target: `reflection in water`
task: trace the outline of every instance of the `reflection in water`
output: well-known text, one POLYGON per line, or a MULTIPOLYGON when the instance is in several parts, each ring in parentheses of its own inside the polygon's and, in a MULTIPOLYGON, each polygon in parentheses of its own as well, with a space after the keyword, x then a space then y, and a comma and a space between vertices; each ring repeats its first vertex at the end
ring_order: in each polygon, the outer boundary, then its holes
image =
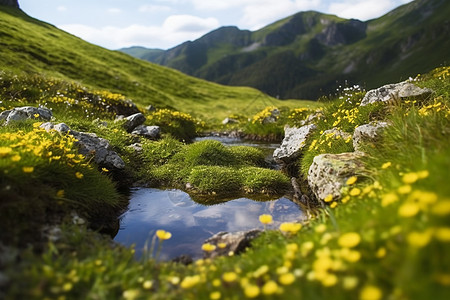
POLYGON ((275 222, 267 228, 277 228, 283 222, 300 221, 304 216, 298 206, 286 198, 271 201, 259 202, 245 198, 241 198, 211 206, 205 206, 194 202, 188 194, 179 190, 170 190, 148 189, 143 188, 134 190, 132 194, 128 211, 121 216, 120 229, 114 240, 127 246, 135 243, 137 255, 140 256, 146 243, 150 243, 156 230, 163 229, 172 233, 172 238, 164 242, 161 259, 166 260, 174 258, 183 254, 189 255, 195 259, 201 257, 201 244, 212 235, 221 231, 235 232, 257 228, 263 229, 263 225, 259 223, 258 217, 262 214, 271 214, 275 222))

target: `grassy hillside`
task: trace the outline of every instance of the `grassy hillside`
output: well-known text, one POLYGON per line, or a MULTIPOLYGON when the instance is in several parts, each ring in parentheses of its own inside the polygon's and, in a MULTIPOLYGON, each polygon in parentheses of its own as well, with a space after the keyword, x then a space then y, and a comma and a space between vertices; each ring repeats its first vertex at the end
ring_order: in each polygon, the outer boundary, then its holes
MULTIPOLYGON (((105 208, 116 206, 119 200, 106 170, 98 170, 78 156, 70 138, 38 129, 35 120, 0 127, 0 191, 2 212, 9 212, 0 221, 13 221, 3 225, 2 238, 22 230, 30 235, 30 229, 37 230, 49 213, 65 211, 67 215, 56 233, 49 233, 49 241, 37 248, 19 251, 15 248, 2 246, 2 282, 0 295, 6 299, 41 299, 45 298, 84 299, 341 299, 377 300, 388 299, 447 299, 450 283, 450 261, 447 254, 450 250, 450 191, 448 186, 450 145, 450 70, 447 66, 417 78, 415 84, 433 89, 436 93, 422 101, 406 101, 381 108, 377 105, 357 107, 364 93, 349 90, 339 99, 335 99, 324 108, 318 131, 329 129, 335 124, 350 133, 355 127, 371 120, 383 120, 391 124, 377 143, 366 148, 365 171, 350 177, 342 191, 342 198, 313 213, 313 218, 301 226, 286 222, 278 229, 264 232, 245 253, 209 260, 199 260, 188 266, 171 262, 161 262, 149 255, 137 261, 134 257, 134 249, 111 245, 110 239, 88 229, 85 223, 71 213, 74 209, 84 213, 87 208, 105 214, 105 208)), ((177 177, 192 167, 192 177, 199 181, 221 175, 214 190, 238 184, 236 174, 229 166, 211 166, 209 177, 200 172, 211 162, 204 159, 214 158, 222 162, 237 159, 238 171, 253 159, 260 160, 260 155, 253 152, 231 151, 215 142, 204 142, 185 146, 171 139, 144 142, 144 150, 137 162, 147 168, 178 165, 165 174, 177 177), (193 161, 203 167, 192 166, 193 161)), ((77 129, 84 127, 112 140, 120 153, 126 153, 131 140, 118 125, 98 126, 98 122, 111 121, 111 115, 94 109, 92 119, 76 118, 72 113, 90 111, 86 103, 69 111, 60 103, 54 107, 57 121, 64 121, 77 129)), ((327 137, 325 142, 315 135, 308 138, 305 157, 322 153, 351 151, 339 137, 327 137)), ((164 249, 164 240, 171 236, 163 231, 153 239, 154 246, 164 249)), ((255 188, 264 187, 270 174, 264 174, 252 182, 255 188)), ((287 178, 271 178, 277 184, 286 184, 287 178)), ((202 249, 209 251, 215 245, 205 244, 202 249)), ((269 223, 271 218, 265 215, 260 222, 269 223)), ((18 239, 16 243, 26 243, 30 240, 18 239)), ((281 173, 269 169, 272 175, 281 173)), ((297 121, 305 118, 301 113, 297 121)), ((308 163, 301 160, 299 165, 308 163)))
POLYGON ((236 86, 242 85, 255 87, 271 95, 286 98, 316 99, 322 95, 332 94, 339 85, 350 85, 358 84, 369 89, 391 82, 403 80, 418 73, 426 72, 449 60, 450 30, 448 19, 450 12, 450 2, 443 0, 417 0, 400 7, 380 18, 363 22, 355 20, 347 20, 333 16, 311 11, 299 13, 269 25, 255 32, 251 32, 224 27, 207 34, 196 41, 182 44, 148 60, 167 66, 197 77, 224 84, 236 86), (219 34, 223 34, 223 40, 215 43, 219 34), (230 37, 230 33, 234 35, 234 39, 230 37))
POLYGON ((20 10, 0 6, 0 69, 20 73, 39 73, 47 76, 60 78, 77 82, 88 87, 104 89, 124 95, 142 106, 153 105, 159 108, 170 108, 191 113, 197 117, 208 118, 211 111, 216 111, 215 117, 220 120, 233 113, 239 112, 246 108, 254 113, 266 106, 265 102, 276 103, 283 105, 292 105, 298 102, 279 102, 275 99, 266 96, 256 90, 244 87, 240 88, 222 86, 187 76, 177 71, 133 58, 120 52, 110 51, 83 41, 50 25, 29 17, 20 10))

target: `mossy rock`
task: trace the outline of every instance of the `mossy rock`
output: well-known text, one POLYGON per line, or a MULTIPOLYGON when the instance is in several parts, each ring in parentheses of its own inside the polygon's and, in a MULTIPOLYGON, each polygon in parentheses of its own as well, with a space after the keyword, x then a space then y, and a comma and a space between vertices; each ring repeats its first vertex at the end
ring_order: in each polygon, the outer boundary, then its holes
POLYGON ((259 193, 276 194, 284 192, 289 189, 290 185, 288 177, 282 173, 278 171, 267 169, 255 167, 246 167, 240 169, 240 175, 244 189, 248 193, 259 193))
POLYGON ((261 149, 253 148, 255 147, 243 146, 234 146, 228 148, 230 152, 234 155, 241 165, 249 165, 264 166, 265 164, 265 157, 264 153, 261 149))
POLYGON ((230 150, 218 141, 210 140, 206 140, 204 141, 198 142, 187 146, 185 149, 174 156, 174 161, 183 165, 196 166, 202 165, 217 166, 236 166, 239 162, 230 150))

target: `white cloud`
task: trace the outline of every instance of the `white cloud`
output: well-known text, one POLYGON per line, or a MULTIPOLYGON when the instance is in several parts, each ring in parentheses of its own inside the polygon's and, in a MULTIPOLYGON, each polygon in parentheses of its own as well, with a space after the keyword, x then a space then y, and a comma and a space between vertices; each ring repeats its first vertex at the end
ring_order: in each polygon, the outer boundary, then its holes
POLYGON ((63 6, 58 6, 57 9, 60 13, 61 12, 67 11, 67 7, 63 6))
POLYGON ((378 17, 382 15, 386 12, 392 9, 396 6, 393 1, 387 0, 349 0, 330 4, 328 9, 328 13, 334 14, 340 17, 347 18, 354 18, 362 20, 367 20, 378 17))
POLYGON ((172 10, 171 7, 163 5, 155 5, 149 4, 151 5, 143 5, 140 7, 139 8, 139 12, 144 13, 149 13, 164 12, 168 12, 172 10))
POLYGON ((92 43, 113 49, 138 45, 152 48, 156 47, 167 48, 180 44, 188 40, 196 39, 219 26, 218 20, 213 18, 201 18, 189 15, 174 15, 167 18, 161 26, 153 26, 133 25, 122 28, 110 26, 99 28, 78 24, 61 25, 60 28, 92 43))

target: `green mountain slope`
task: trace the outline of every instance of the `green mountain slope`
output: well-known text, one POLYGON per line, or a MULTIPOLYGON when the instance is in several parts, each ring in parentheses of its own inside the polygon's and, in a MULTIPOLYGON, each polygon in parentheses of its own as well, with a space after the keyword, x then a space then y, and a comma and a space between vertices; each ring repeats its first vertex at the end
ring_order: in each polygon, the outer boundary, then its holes
POLYGON ((26 72, 43 74, 47 76, 56 77, 71 81, 75 81, 92 88, 99 88, 123 94, 142 106, 151 104, 160 108, 170 108, 191 113, 195 116, 204 117, 209 117, 211 111, 217 112, 216 118, 220 118, 239 111, 248 106, 251 112, 257 112, 265 106, 266 102, 277 105, 292 105, 299 102, 280 102, 263 94, 255 89, 243 87, 239 88, 223 86, 185 75, 178 71, 146 62, 116 51, 112 51, 90 44, 51 25, 29 17, 19 9, 4 6, 0 6, 0 69, 16 73, 26 72))
POLYGON ((448 20, 450 13, 450 2, 443 0, 417 0, 398 8, 380 18, 364 22, 356 20, 348 20, 315 12, 301 12, 254 32, 239 29, 235 27, 222 27, 193 42, 187 42, 158 55, 140 56, 151 61, 177 69, 187 74, 224 84, 252 86, 274 96, 285 98, 304 98, 315 99, 321 95, 333 92, 337 86, 344 84, 358 84, 371 88, 390 82, 401 80, 418 73, 425 72, 449 60, 450 56, 450 24, 448 20))

